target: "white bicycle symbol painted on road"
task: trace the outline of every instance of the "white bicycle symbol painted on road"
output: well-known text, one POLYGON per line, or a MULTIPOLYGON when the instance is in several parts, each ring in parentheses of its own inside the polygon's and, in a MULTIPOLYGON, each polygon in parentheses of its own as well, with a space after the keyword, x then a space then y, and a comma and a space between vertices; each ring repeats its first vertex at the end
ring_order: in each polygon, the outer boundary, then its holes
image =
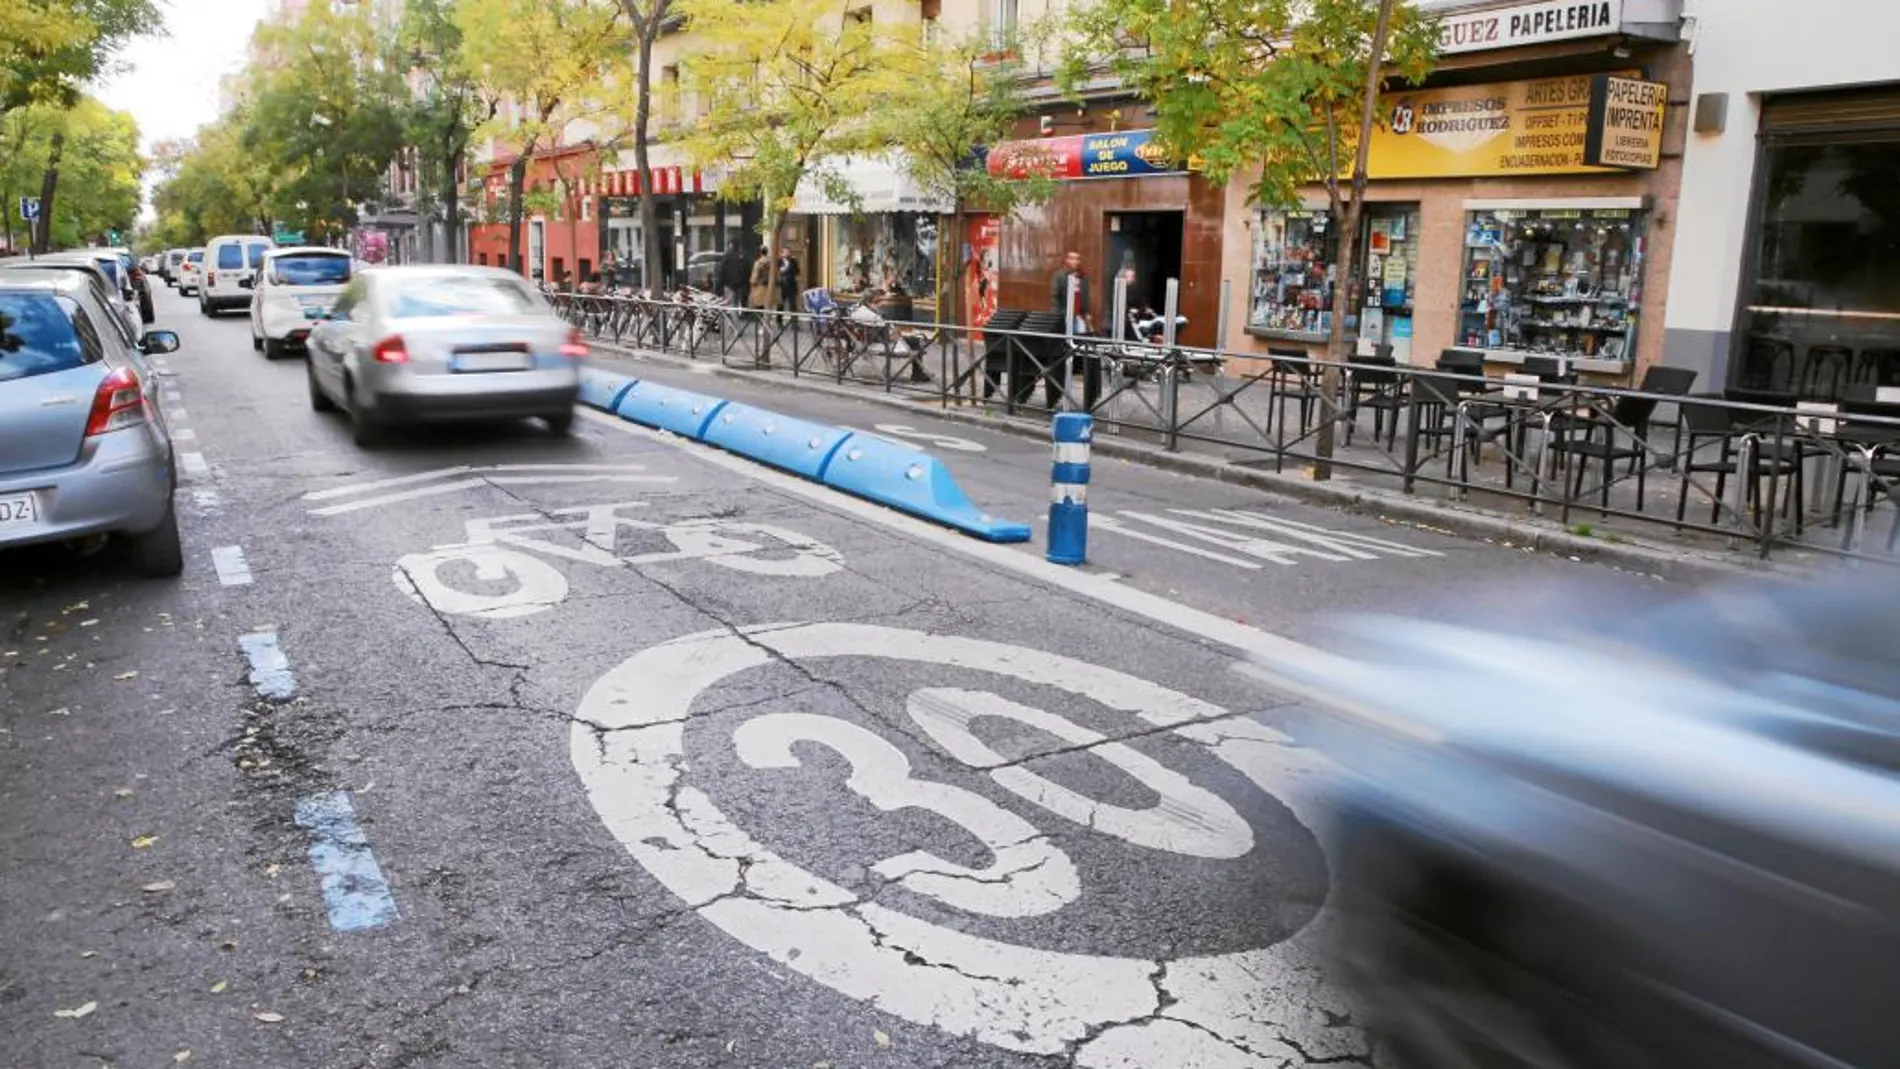
MULTIPOLYGON (((1054 654, 990 641, 863 624, 814 622, 687 635, 637 653, 600 678, 584 697, 570 737, 570 756, 601 819, 632 857, 682 901, 736 940, 810 979, 900 1017, 1014 1051, 1072 1055, 1077 1066, 1263 1067, 1309 1056, 1364 1055, 1362 1036, 1343 1022, 1349 1010, 1322 981, 1310 947, 1318 923, 1271 946, 1160 959, 1058 950, 999 940, 902 912, 809 870, 754 839, 688 778, 687 726, 699 696, 732 677, 782 659, 800 663, 842 657, 971 670, 1070 693, 1196 744, 1282 802, 1309 828, 1313 821, 1311 778, 1319 760, 1272 729, 1216 706, 1121 672, 1054 654)), ((987 691, 931 686, 910 693, 904 711, 936 748, 1042 814, 1144 848, 1204 859, 1234 859, 1256 849, 1254 829, 1228 802, 1159 762, 1054 712, 1032 708, 987 691), (1142 786, 1157 801, 1134 809, 1093 799, 1001 756, 971 729, 980 720, 999 720, 1052 737, 1063 749, 1084 748, 1142 786)), ((882 812, 920 809, 946 819, 987 849, 989 865, 958 865, 924 849, 900 853, 868 866, 879 877, 965 913, 1008 919, 1048 915, 1081 897, 1076 866, 1044 829, 983 795, 921 774, 899 747, 859 723, 791 708, 756 715, 733 728, 731 743, 740 762, 757 769, 794 769, 813 744, 844 760, 846 788, 882 812)))
POLYGON ((755 576, 817 578, 842 570, 843 557, 836 549, 794 531, 773 525, 710 517, 659 523, 635 519, 622 513, 649 507, 645 502, 632 501, 470 520, 466 525, 466 540, 401 557, 391 575, 399 590, 441 613, 502 620, 545 611, 565 600, 569 592, 568 577, 545 557, 611 568, 636 567, 694 560, 755 576), (668 546, 620 556, 619 543, 628 531, 637 543, 668 546), (534 535, 563 531, 579 535, 578 545, 567 545, 534 535))

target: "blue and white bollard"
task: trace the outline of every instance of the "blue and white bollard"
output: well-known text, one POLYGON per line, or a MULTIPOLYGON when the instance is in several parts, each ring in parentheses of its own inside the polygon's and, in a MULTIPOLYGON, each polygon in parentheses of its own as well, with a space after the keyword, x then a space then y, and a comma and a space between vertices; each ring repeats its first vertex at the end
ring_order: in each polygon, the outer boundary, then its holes
POLYGON ((1054 460, 1052 472, 1052 500, 1049 517, 1046 559, 1052 563, 1076 566, 1085 562, 1087 537, 1087 485, 1090 480, 1089 452, 1092 435, 1092 417, 1084 413, 1066 412, 1055 415, 1053 420, 1054 460))

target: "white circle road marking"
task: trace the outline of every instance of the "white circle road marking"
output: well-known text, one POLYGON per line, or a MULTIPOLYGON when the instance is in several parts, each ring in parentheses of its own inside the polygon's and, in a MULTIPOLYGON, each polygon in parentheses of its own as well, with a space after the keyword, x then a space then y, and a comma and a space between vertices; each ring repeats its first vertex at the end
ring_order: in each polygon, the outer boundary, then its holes
POLYGON ((873 424, 876 433, 862 432, 871 437, 882 437, 887 441, 893 438, 901 440, 893 443, 912 448, 916 442, 927 446, 957 452, 980 453, 987 452, 987 447, 970 439, 929 431, 921 431, 909 425, 890 423, 873 424))
POLYGON ((1073 1048, 1078 1065, 1266 1066, 1301 1058, 1365 1053, 1357 1030, 1329 1025, 1349 1008, 1322 984, 1312 942, 1323 919, 1269 948, 1160 961, 1024 947, 945 928, 867 901, 773 853, 731 822, 701 790, 683 782, 685 725, 697 696, 731 675, 785 658, 865 657, 968 668, 1067 690, 1206 746, 1311 826, 1315 801, 1306 784, 1322 760, 1264 725, 1136 677, 1059 655, 989 641, 859 624, 783 624, 685 636, 637 653, 601 677, 584 696, 570 738, 570 755, 599 816, 628 852, 670 891, 738 941, 830 988, 911 1021, 1015 1051, 1052 1055, 1073 1048))

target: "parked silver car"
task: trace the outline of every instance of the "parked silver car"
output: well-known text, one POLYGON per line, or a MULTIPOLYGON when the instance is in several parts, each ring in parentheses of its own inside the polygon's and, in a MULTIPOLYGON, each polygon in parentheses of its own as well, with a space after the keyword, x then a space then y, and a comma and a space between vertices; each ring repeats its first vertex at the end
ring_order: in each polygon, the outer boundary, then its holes
POLYGON ((109 322, 117 313, 101 304, 86 276, 69 271, 16 269, 0 273, 0 548, 65 540, 96 547, 119 535, 136 571, 151 576, 176 576, 184 565, 172 497, 176 481, 171 443, 156 401, 156 386, 144 354, 176 351, 179 338, 170 331, 151 331, 132 344, 109 322))
POLYGON ((97 258, 82 252, 67 252, 30 259, 17 258, 0 260, 0 271, 16 271, 20 270, 43 271, 49 270, 73 273, 87 278, 101 304, 115 313, 112 319, 115 328, 128 345, 136 345, 142 327, 136 311, 126 300, 114 280, 113 273, 97 258))
POLYGON ((356 443, 366 447, 378 444, 390 425, 428 421, 539 417, 558 435, 570 432, 579 385, 579 368, 588 351, 577 330, 556 316, 544 299, 518 276, 501 269, 460 266, 405 266, 371 269, 356 275, 338 298, 329 318, 316 324, 307 339, 309 391, 312 407, 322 412, 340 405, 352 418, 356 443))

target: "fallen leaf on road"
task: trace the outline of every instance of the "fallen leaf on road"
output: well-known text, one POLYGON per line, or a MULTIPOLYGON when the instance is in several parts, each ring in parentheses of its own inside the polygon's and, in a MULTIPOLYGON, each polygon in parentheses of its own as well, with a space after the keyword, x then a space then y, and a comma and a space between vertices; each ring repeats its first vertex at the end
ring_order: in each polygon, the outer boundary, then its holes
POLYGON ((80 956, 83 959, 88 959, 96 956, 97 952, 89 950, 81 953, 80 956))
POLYGON ((223 993, 228 987, 228 981, 224 980, 219 980, 210 987, 210 993, 217 994, 223 993))
POLYGON ((284 1019, 283 1015, 272 1012, 258 1012, 253 1014, 254 1018, 259 1022, 272 1024, 282 1022, 284 1019))
POLYGON ((873 1037, 876 1044, 879 1048, 888 1049, 891 1045, 891 1039, 889 1035, 881 1030, 874 1030, 873 1037))
POLYGON ((135 849, 145 849, 156 843, 160 838, 155 835, 141 835, 131 840, 131 846, 135 849))
POLYGON ((172 1056, 175 1063, 183 1063, 191 1058, 192 1052, 188 1049, 181 1049, 172 1056))
POLYGON ((281 864, 277 863, 272 863, 266 866, 265 871, 266 877, 275 878, 281 870, 281 864))
POLYGON ((221 950, 230 951, 237 949, 237 941, 228 939, 220 942, 219 947, 221 950))
POLYGON ((49 711, 48 716, 69 716, 71 711, 69 707, 61 707, 49 711))
POLYGON ((79 625, 80 627, 85 628, 95 626, 100 622, 95 618, 82 620, 79 625))
POLYGON ((114 797, 123 799, 132 797, 134 793, 132 789, 128 788, 121 788, 114 791, 114 797))
POLYGON ((121 673, 114 676, 115 680, 123 681, 133 679, 138 676, 138 672, 134 670, 121 673))
POLYGON ((174 881, 168 880, 163 880, 146 884, 142 888, 143 891, 149 893, 158 893, 167 892, 173 890, 176 885, 174 881))
POLYGON ((96 1001, 89 1001, 75 1009, 63 1009, 54 1011, 56 1017, 72 1019, 81 1019, 96 1011, 98 1005, 96 1001))
POLYGON ((69 614, 79 611, 83 611, 89 608, 89 602, 85 601, 81 601, 62 610, 62 614, 69 614))

